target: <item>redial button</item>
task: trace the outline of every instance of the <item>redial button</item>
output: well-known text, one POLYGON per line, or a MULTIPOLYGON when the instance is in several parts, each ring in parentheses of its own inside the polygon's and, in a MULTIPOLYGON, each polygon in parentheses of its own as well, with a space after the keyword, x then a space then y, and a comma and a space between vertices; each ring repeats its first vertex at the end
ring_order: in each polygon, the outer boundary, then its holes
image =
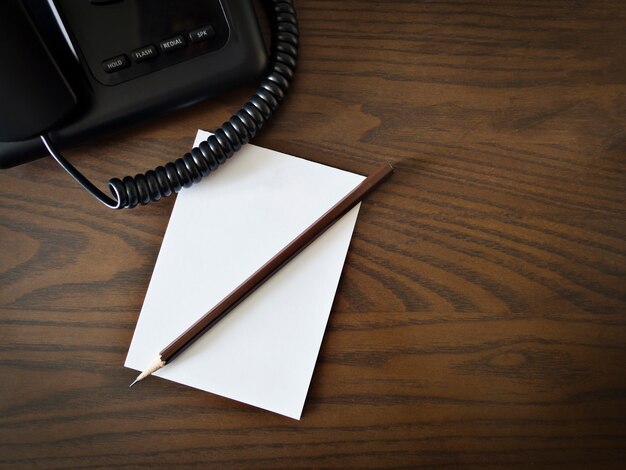
POLYGON ((160 42, 159 46, 162 51, 166 53, 182 48, 186 45, 184 37, 181 35, 176 36, 160 42))

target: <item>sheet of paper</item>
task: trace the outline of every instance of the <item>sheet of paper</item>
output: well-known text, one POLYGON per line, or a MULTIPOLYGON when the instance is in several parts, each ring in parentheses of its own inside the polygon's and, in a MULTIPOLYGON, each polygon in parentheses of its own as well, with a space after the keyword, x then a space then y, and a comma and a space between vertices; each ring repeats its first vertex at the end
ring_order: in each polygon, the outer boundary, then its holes
MULTIPOLYGON (((365 177, 248 144, 232 158, 199 184, 182 191, 178 195, 149 286, 125 364, 129 368, 143 370, 163 348, 362 181, 365 177)), ((355 207, 182 354, 155 375, 297 419, 301 416, 306 396, 359 209, 355 207)), ((199 130, 194 146, 209 134, 199 130)))

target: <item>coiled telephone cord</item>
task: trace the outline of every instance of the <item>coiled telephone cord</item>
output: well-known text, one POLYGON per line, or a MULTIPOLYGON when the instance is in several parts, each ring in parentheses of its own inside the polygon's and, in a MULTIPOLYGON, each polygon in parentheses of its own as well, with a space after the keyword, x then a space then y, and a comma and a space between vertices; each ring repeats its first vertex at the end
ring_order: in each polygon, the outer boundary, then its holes
POLYGON ((105 194, 92 183, 58 152, 54 148, 45 134, 40 137, 52 157, 84 188, 105 205, 113 209, 130 208, 166 197, 198 182, 214 170, 254 137, 276 110, 283 99, 291 83, 296 66, 299 40, 298 22, 292 0, 268 0, 272 42, 267 74, 246 104, 208 138, 190 151, 174 161, 137 175, 110 179, 108 185, 113 199, 105 194))

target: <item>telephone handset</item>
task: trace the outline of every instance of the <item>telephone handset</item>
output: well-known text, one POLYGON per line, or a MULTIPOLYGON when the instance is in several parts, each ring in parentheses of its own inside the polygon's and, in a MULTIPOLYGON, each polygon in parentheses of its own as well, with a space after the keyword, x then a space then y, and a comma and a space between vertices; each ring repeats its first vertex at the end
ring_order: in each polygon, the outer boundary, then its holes
POLYGON ((102 203, 112 208, 129 208, 168 196, 201 180, 253 138, 278 107, 289 87, 295 71, 299 38, 297 19, 292 0, 265 0, 271 24, 272 42, 269 59, 266 55, 256 17, 250 1, 244 0, 2 0, 0 6, 0 168, 8 168, 40 157, 46 151, 77 181, 102 203), (114 178, 109 181, 110 197, 98 189, 57 151, 57 147, 64 147, 166 111, 193 104, 229 87, 254 79, 264 72, 264 79, 246 103, 204 142, 176 160, 132 177, 114 178))

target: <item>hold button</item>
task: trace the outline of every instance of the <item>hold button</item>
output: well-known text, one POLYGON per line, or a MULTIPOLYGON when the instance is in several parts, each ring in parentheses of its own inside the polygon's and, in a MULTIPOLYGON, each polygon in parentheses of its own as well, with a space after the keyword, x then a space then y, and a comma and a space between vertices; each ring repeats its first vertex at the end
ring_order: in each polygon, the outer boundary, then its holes
POLYGON ((128 67, 130 65, 128 60, 125 55, 120 55, 107 60, 102 63, 103 68, 106 73, 112 73, 128 67))

